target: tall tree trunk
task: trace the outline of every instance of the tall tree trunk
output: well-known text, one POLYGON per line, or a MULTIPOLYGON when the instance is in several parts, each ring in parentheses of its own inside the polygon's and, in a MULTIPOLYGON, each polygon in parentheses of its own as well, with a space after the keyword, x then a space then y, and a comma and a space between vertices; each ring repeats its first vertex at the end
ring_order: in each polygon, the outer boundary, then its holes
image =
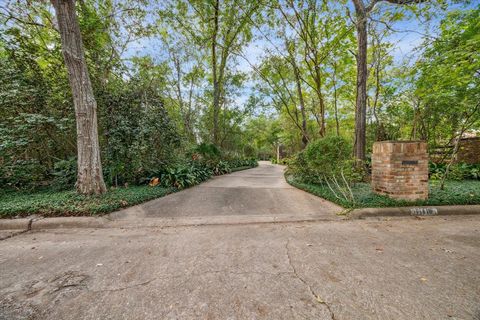
POLYGON ((314 68, 315 72, 315 76, 314 78, 316 90, 316 94, 319 101, 320 109, 320 124, 319 133, 320 137, 324 137, 326 132, 325 121, 325 105, 323 96, 322 91, 321 72, 319 67, 319 63, 315 61, 315 65, 314 68))
POLYGON ((216 146, 219 142, 219 128, 218 124, 219 120, 220 104, 220 82, 218 78, 217 69, 217 55, 216 51, 217 47, 217 38, 219 27, 219 0, 216 0, 214 4, 214 26, 211 51, 212 51, 212 63, 213 89, 213 141, 216 146))
POLYGON ((64 59, 72 92, 76 118, 78 169, 76 187, 78 193, 87 195, 94 194, 101 194, 106 192, 106 188, 103 177, 98 137, 97 118, 97 106, 92 87, 86 63, 85 58, 81 34, 75 10, 75 0, 51 0, 56 12, 57 21, 60 34, 64 59))
POLYGON ((357 73, 355 121, 355 131, 354 152, 354 156, 358 163, 361 163, 365 161, 366 145, 366 115, 367 93, 367 79, 368 75, 367 64, 367 44, 368 40, 367 35, 367 12, 363 3, 362 0, 353 0, 355 6, 356 14, 357 47, 357 54, 356 58, 357 66, 357 73))
POLYGON ((309 141, 307 133, 307 126, 306 115, 305 104, 303 96, 303 94, 301 86, 301 81, 298 68, 295 62, 292 62, 296 81, 297 93, 299 98, 299 102, 301 115, 302 139, 302 143, 305 148, 309 141))
POLYGON ((287 40, 286 43, 286 48, 289 54, 289 59, 293 69, 295 78, 296 84, 297 93, 299 101, 301 117, 302 143, 303 149, 308 144, 309 140, 307 132, 307 123, 305 105, 301 84, 300 71, 295 59, 295 47, 294 43, 287 40))
POLYGON ((356 15, 357 47, 357 78, 356 99, 355 122, 355 133, 354 156, 358 164, 363 163, 366 159, 365 155, 366 151, 366 116, 367 94, 367 80, 368 76, 367 61, 367 45, 368 41, 367 30, 367 22, 368 16, 378 2, 383 1, 393 4, 402 5, 406 5, 423 2, 426 0, 372 0, 367 6, 364 2, 364 0, 352 0, 355 8, 356 15))
POLYGON ((336 125, 336 135, 339 136, 340 136, 340 129, 338 113, 338 109, 337 96, 338 96, 337 91, 337 83, 336 79, 337 73, 336 61, 334 61, 333 65, 334 69, 333 76, 334 99, 334 113, 336 125))
POLYGON ((379 54, 375 67, 375 92, 372 110, 373 111, 373 115, 375 119, 376 129, 376 135, 375 140, 377 141, 381 141, 385 139, 385 131, 380 129, 383 128, 383 125, 380 121, 378 117, 377 110, 378 103, 380 95, 380 89, 381 84, 380 79, 380 75, 381 59, 379 54))

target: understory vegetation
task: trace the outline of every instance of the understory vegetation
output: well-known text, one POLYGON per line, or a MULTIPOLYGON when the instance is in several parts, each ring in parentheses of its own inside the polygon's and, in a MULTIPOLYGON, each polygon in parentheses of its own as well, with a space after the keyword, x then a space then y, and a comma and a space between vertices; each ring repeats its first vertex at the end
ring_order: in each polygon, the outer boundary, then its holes
POLYGON ((390 207, 409 206, 436 205, 467 205, 480 204, 480 181, 469 180, 465 181, 459 181, 451 180, 447 181, 444 190, 440 189, 437 181, 431 181, 429 189, 429 198, 426 200, 411 201, 395 200, 388 197, 374 193, 369 183, 356 183, 351 185, 352 198, 346 198, 339 196, 339 193, 331 190, 326 184, 310 183, 291 177, 287 177, 287 181, 293 186, 338 204, 346 208, 390 207))
POLYGON ((0 194, 0 217, 4 218, 8 218, 28 216, 34 214, 51 217, 54 216, 80 216, 101 214, 111 212, 121 208, 131 206, 137 204, 166 195, 174 191, 173 188, 141 186, 132 186, 128 187, 110 188, 107 193, 101 195, 91 196, 79 195, 73 190, 58 191, 50 190, 31 192, 26 192, 10 191, 0 194))

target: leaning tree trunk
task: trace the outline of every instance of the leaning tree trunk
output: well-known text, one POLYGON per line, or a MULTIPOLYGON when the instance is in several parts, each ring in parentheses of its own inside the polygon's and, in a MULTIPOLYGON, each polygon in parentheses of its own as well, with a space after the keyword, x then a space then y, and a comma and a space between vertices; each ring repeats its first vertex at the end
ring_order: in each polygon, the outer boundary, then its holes
POLYGON ((58 26, 61 38, 62 50, 72 92, 76 118, 78 169, 76 187, 78 193, 87 195, 105 193, 106 187, 103 178, 98 137, 97 120, 96 110, 97 106, 92 87, 86 63, 80 30, 75 10, 75 0, 51 0, 56 12, 58 26))
POLYGON ((357 44, 358 48, 357 57, 357 74, 356 99, 355 122, 355 135, 354 156, 358 163, 364 162, 366 149, 366 113, 367 91, 367 78, 368 74, 367 67, 367 16, 364 8, 360 8, 356 5, 356 14, 357 44))

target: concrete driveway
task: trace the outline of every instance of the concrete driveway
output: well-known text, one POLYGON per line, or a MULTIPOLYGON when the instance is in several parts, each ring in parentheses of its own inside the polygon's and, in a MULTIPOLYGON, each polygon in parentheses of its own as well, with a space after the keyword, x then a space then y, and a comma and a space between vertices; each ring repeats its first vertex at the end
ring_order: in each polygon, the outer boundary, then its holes
POLYGON ((335 215, 343 210, 342 208, 330 202, 290 186, 284 179, 284 166, 270 164, 270 162, 260 161, 259 167, 216 177, 199 185, 155 200, 110 214, 110 218, 118 219, 160 218, 165 217, 196 217, 246 215, 272 215, 276 216, 287 215, 310 216, 326 219, 340 219, 335 215))

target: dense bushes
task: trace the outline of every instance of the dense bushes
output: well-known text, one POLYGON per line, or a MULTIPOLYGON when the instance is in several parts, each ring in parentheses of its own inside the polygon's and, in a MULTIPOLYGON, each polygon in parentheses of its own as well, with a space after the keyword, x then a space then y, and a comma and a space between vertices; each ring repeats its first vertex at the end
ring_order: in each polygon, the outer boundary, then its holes
POLYGON ((63 160, 59 161, 54 164, 54 169, 52 173, 53 177, 52 185, 54 189, 59 190, 63 190, 71 188, 75 184, 77 176, 77 163, 76 158, 71 158, 67 160, 63 160))
MULTIPOLYGON (((28 191, 0 191, 0 218, 39 214, 45 216, 88 215, 105 213, 163 196, 172 192, 197 184, 210 178, 214 173, 214 167, 207 166, 204 161, 196 160, 174 163, 162 170, 158 178, 159 184, 154 187, 150 187, 146 185, 115 188, 110 188, 107 193, 99 196, 87 196, 79 195, 73 190, 56 191, 51 189, 34 192, 28 191)), ((74 158, 56 163, 55 170, 55 188, 67 188, 74 183, 76 167, 74 158)), ((251 167, 257 165, 256 160, 248 159, 232 159, 230 160, 219 160, 222 164, 216 167, 228 168, 228 172, 237 168, 251 167)))
POLYGON ((243 169, 257 166, 257 161, 254 159, 243 159, 221 160, 216 161, 211 159, 207 160, 198 158, 184 163, 179 163, 169 166, 160 176, 160 185, 167 187, 173 187, 177 189, 181 189, 198 184, 208 179, 212 176, 225 174, 239 168, 243 169))
MULTIPOLYGON (((452 180, 479 179, 480 179, 480 164, 454 163, 450 167, 447 179, 452 180)), ((435 180, 441 180, 446 170, 447 164, 443 163, 437 163, 429 162, 429 175, 430 179, 435 180)))
POLYGON ((323 182, 331 179, 352 180, 357 178, 353 169, 353 164, 351 152, 351 146, 348 140, 338 136, 329 136, 309 143, 305 149, 297 154, 288 161, 288 173, 293 175, 302 180, 315 183, 323 182))
POLYGON ((349 141, 342 137, 338 136, 327 136, 327 137, 311 142, 307 146, 304 150, 296 154, 288 163, 287 175, 291 176, 287 179, 294 179, 306 183, 322 185, 327 188, 334 197, 342 202, 355 203, 355 198, 352 189, 353 183, 364 179, 364 172, 355 168, 351 153, 351 145, 349 141))
POLYGON ((227 160, 227 161, 229 165, 232 170, 237 168, 250 167, 256 167, 258 164, 257 160, 253 158, 248 158, 250 159, 235 159, 227 160))
POLYGON ((212 174, 211 170, 208 167, 199 165, 194 163, 190 164, 182 164, 172 167, 168 167, 162 175, 161 174, 160 183, 164 186, 169 186, 173 187, 177 189, 181 189, 197 184, 210 178, 212 174))
POLYGON ((258 165, 257 160, 253 159, 240 158, 224 154, 216 145, 205 143, 201 143, 193 148, 188 154, 190 159, 176 162, 170 164, 162 171, 155 176, 160 178, 160 184, 166 187, 173 187, 178 189, 182 189, 202 182, 215 175, 220 175, 229 173, 233 170, 250 168, 258 165))
MULTIPOLYGON (((99 116, 98 120, 101 155, 105 181, 108 185, 141 184, 144 178, 165 167, 175 159, 183 146, 175 123, 169 115, 164 104, 164 100, 157 90, 144 84, 141 80, 133 77, 131 79, 115 80, 95 88, 99 116)), ((65 165, 70 165, 76 156, 75 127, 75 118, 71 103, 62 93, 63 104, 59 103, 49 95, 59 94, 52 87, 44 90, 36 89, 44 96, 34 104, 12 99, 0 99, 0 188, 33 189, 44 186, 52 186, 59 189, 73 187, 75 180, 71 178, 73 171, 69 168, 68 177, 64 176, 65 165)), ((0 83, 0 91, 13 96, 21 89, 0 83)), ((0 65, 13 62, 0 59, 0 65)))
POLYGON ((286 165, 288 164, 290 159, 288 158, 281 158, 279 162, 278 162, 276 158, 271 158, 270 161, 273 164, 277 164, 286 165))
POLYGON ((7 189, 16 189, 20 188, 29 189, 33 189, 42 185, 49 175, 47 170, 44 165, 40 163, 37 159, 17 159, 10 162, 6 162, 4 165, 0 165, 0 189, 4 188, 7 189))

